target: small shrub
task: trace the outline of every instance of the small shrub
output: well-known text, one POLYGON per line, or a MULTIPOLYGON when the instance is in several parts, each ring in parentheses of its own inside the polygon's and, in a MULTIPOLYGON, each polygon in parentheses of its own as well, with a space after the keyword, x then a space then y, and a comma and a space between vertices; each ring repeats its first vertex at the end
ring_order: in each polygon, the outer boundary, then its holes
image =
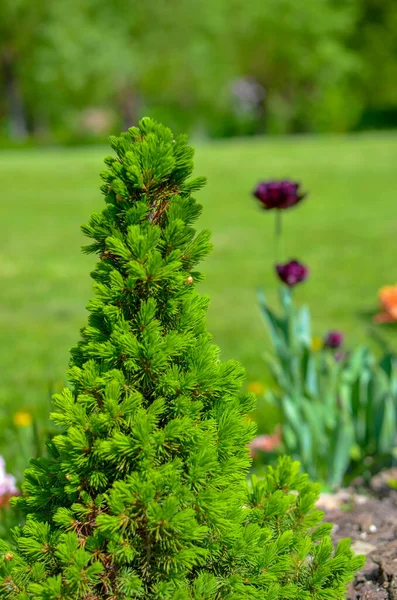
POLYGON ((207 230, 196 235, 192 225, 202 210, 190 195, 204 184, 203 178, 189 179, 193 170, 193 152, 184 136, 175 138, 168 129, 146 118, 135 128, 110 142, 117 155, 106 160, 109 169, 102 174, 106 206, 102 213, 94 213, 84 231, 92 240, 85 250, 100 255, 94 272, 95 294, 88 307, 90 316, 79 343, 73 350, 68 378, 72 386, 54 397, 57 410, 51 418, 64 430, 48 444, 49 457, 33 460, 26 473, 22 496, 16 502, 26 515, 26 524, 15 531, 15 546, 0 543, 0 597, 15 600, 132 600, 220 600, 343 599, 346 584, 363 560, 354 556, 346 540, 334 550, 329 537, 330 524, 321 524, 322 514, 313 508, 319 487, 310 484, 289 459, 282 459, 276 469, 269 469, 266 478, 247 487, 245 480, 250 463, 248 447, 255 428, 245 417, 253 403, 253 396, 239 394, 244 370, 234 361, 222 363, 205 325, 208 299, 199 295, 195 285, 203 278, 195 266, 211 249, 207 230))

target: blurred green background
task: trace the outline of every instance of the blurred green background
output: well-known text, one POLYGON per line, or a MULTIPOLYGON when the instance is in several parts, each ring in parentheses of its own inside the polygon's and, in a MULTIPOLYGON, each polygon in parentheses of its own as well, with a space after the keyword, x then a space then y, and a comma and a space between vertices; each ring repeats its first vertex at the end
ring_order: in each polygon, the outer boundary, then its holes
MULTIPOLYGON (((256 304, 256 288, 263 284, 275 302, 273 215, 261 212, 250 193, 260 179, 288 177, 301 182, 310 195, 298 209, 285 212, 285 258, 299 258, 312 269, 308 283, 296 289, 297 301, 309 303, 314 321, 314 334, 321 337, 329 328, 344 330, 348 347, 365 340, 377 305, 377 289, 397 281, 397 221, 396 217, 397 109, 397 3, 393 0, 253 0, 248 4, 242 0, 114 0, 108 3, 101 0, 1 0, 0 5, 0 275, 0 453, 19 474, 31 453, 25 437, 31 434, 29 414, 45 423, 51 393, 63 386, 69 351, 86 319, 85 306, 91 294, 90 272, 94 260, 79 253, 83 240, 79 227, 102 202, 99 189, 106 137, 133 124, 145 113, 166 123, 177 133, 188 131, 197 150, 197 173, 208 176, 208 185, 199 197, 205 208, 199 225, 213 230, 214 252, 202 267, 208 277, 200 288, 211 296, 208 324, 225 357, 237 357, 247 369, 248 380, 258 391, 270 380, 262 357, 269 345, 256 304)), ((276 415, 264 409, 260 415, 261 430, 272 430, 276 415)), ((382 333, 393 345, 394 327, 382 327, 382 333)))
POLYGON ((397 3, 393 0, 257 0, 147 0, 67 0, 2 0, 0 8, 0 130, 2 141, 77 142, 93 141, 137 121, 138 115, 147 114, 166 122, 176 131, 187 130, 201 136, 220 137, 266 133, 307 132, 337 132, 368 128, 392 127, 397 125, 397 3))

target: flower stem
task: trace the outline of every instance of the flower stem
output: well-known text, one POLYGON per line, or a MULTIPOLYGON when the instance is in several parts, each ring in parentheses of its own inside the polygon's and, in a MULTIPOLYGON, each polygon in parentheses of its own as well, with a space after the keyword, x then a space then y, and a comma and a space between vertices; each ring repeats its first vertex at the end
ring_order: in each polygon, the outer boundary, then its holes
POLYGON ((282 245, 282 215, 281 211, 276 209, 275 214, 275 260, 277 265, 282 259, 283 250, 282 245))

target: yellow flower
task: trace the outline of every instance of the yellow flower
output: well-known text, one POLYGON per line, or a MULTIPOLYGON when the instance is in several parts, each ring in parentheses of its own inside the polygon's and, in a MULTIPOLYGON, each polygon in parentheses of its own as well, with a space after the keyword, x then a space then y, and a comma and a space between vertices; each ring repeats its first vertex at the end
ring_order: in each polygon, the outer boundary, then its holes
POLYGON ((354 444, 351 448, 350 451, 350 455, 353 460, 357 461, 361 459, 362 457, 362 452, 359 445, 358 444, 354 444))
POLYGON ((26 412, 18 412, 14 414, 14 424, 18 427, 26 427, 31 425, 32 423, 32 417, 30 413, 26 412))
POLYGON ((249 392, 252 392, 258 396, 264 393, 266 389, 266 386, 262 382, 256 381, 248 384, 247 388, 249 392))
POLYGON ((311 347, 312 351, 316 352, 321 350, 323 347, 323 341, 320 337, 316 336, 313 336, 312 338, 311 347))

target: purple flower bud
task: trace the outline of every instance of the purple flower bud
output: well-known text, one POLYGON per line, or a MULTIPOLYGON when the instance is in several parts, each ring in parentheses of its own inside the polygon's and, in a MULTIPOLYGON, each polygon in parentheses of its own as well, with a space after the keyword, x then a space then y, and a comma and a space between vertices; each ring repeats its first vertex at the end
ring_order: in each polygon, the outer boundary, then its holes
POLYGON ((253 193, 254 196, 258 199, 265 210, 274 209, 287 209, 299 203, 307 194, 299 191, 300 184, 287 180, 282 181, 264 181, 259 183, 253 193))
POLYGON ((308 268, 304 265, 296 260, 292 260, 289 262, 284 264, 280 264, 276 265, 276 271, 280 280, 288 286, 292 287, 299 283, 305 281, 308 276, 309 272, 308 268))
POLYGON ((324 343, 325 346, 332 349, 337 349, 341 347, 343 343, 344 339, 344 336, 342 332, 335 330, 336 331, 331 331, 326 335, 324 343))

